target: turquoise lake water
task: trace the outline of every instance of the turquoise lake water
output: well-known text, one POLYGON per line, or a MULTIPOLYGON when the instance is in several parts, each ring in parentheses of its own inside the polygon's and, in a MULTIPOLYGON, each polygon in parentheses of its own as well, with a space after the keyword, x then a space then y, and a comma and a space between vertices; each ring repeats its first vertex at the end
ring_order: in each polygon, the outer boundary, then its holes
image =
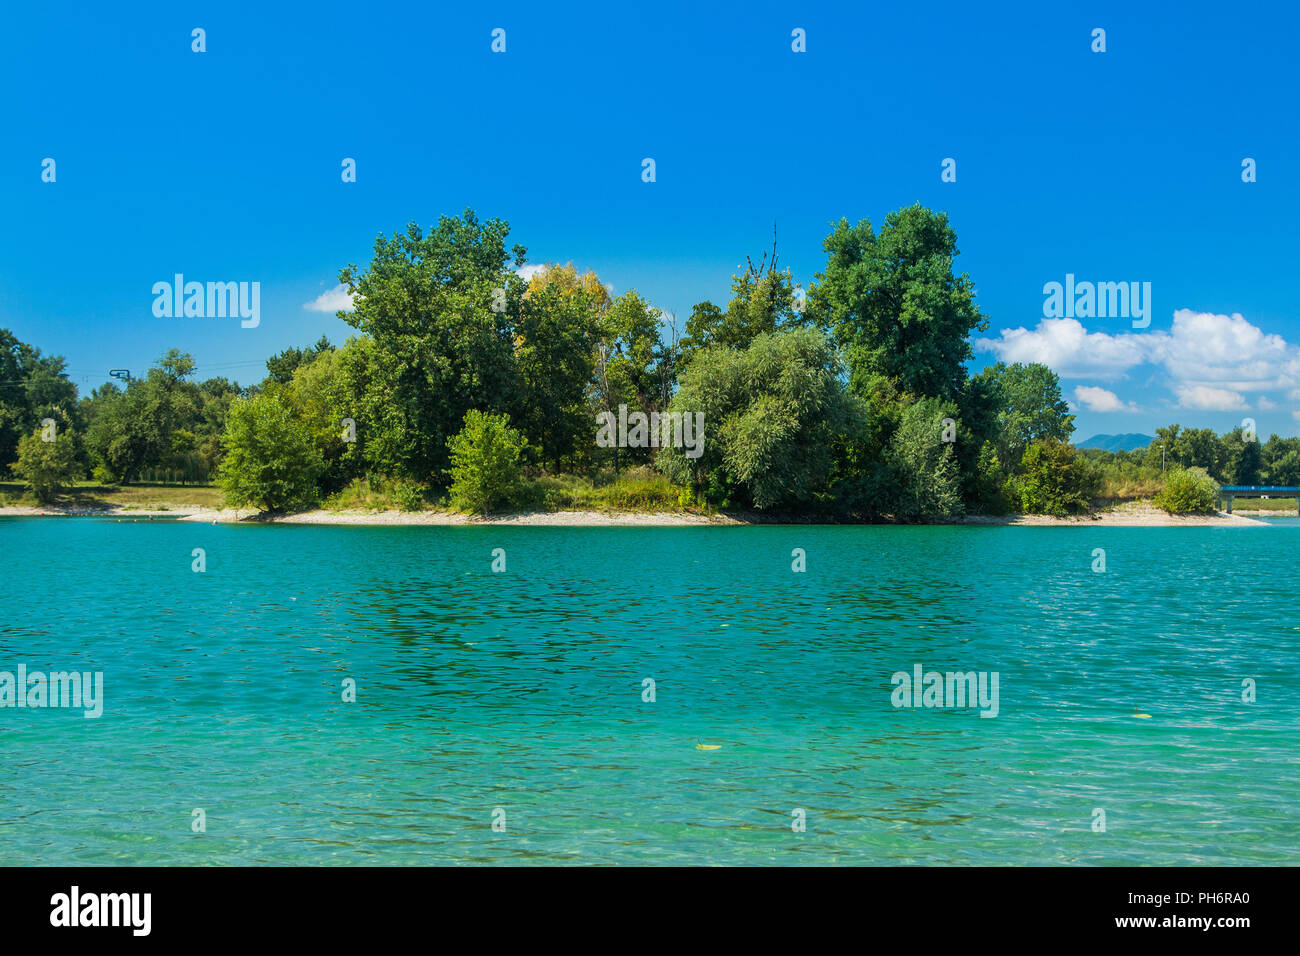
POLYGON ((1259 528, 764 527, 644 528, 239 526, 69 518, 1 518, 0 561, 8 601, 0 629, 0 669, 103 671, 105 701, 98 720, 71 709, 0 708, 0 864, 681 864, 1300 864, 1300 615, 1294 613, 1300 522, 1281 518, 1259 528), (893 707, 892 673, 927 670, 999 672, 999 711, 893 707), (793 548, 806 550, 806 573, 791 572, 793 548), (193 548, 206 550, 207 572, 192 571, 193 548), (1257 701, 1242 702, 1243 679, 1256 681, 1257 701), (793 810, 806 811, 806 832, 792 832, 793 810), (495 548, 505 549, 506 572, 491 571, 495 548), (356 680, 356 702, 342 701, 344 679, 356 680), (193 810, 206 814, 206 833, 192 833, 193 810), (1094 548, 1105 549, 1106 572, 1093 572, 1094 548), (655 701, 643 701, 643 678, 655 680, 655 701), (491 829, 495 808, 505 811, 505 832, 491 829), (1094 832, 1094 810, 1105 811, 1106 832, 1094 832))

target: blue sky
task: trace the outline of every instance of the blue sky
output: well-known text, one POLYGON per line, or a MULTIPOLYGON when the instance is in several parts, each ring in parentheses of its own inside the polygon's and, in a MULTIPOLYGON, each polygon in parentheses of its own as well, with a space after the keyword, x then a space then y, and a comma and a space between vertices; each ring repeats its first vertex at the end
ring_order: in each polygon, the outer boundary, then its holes
POLYGON ((975 369, 999 358, 1051 364, 1078 410, 1077 435, 1151 430, 1170 421, 1225 430, 1251 416, 1262 433, 1296 434, 1300 407, 1300 320, 1294 259, 1300 168, 1296 69, 1300 16, 1295 3, 1139 5, 1127 3, 915 4, 388 5, 387 3, 11 5, 0 18, 0 72, 5 118, 0 164, 0 326, 66 360, 85 391, 117 366, 142 371, 170 346, 196 353, 200 373, 256 382, 270 353, 351 330, 331 314, 304 307, 335 286, 340 266, 367 263, 374 236, 468 208, 507 219, 532 262, 569 261, 684 317, 699 299, 726 303, 731 271, 768 247, 775 220, 781 260, 805 286, 825 262, 821 242, 836 218, 873 220, 915 200, 949 213, 991 329, 978 335, 975 369), (179 272, 191 280, 261 282, 261 325, 245 330, 236 319, 154 317, 152 285, 179 272), (1044 284, 1069 274, 1081 281, 1151 282, 1151 325, 1140 330, 1123 318, 1044 319, 1044 284), (191 52, 192 28, 206 29, 207 53, 191 52), (341 182, 342 158, 356 158, 357 182, 341 182), (642 158, 655 158, 657 182, 641 182, 642 158), (506 29, 506 53, 491 52, 491 30, 506 29), (957 182, 941 182, 941 161, 956 159, 957 182), (1257 161, 1257 182, 1242 183, 1243 158, 1257 161), (794 28, 806 30, 807 53, 790 50, 794 28), (1106 29, 1106 53, 1092 53, 1092 30, 1106 29), (55 159, 56 182, 41 182, 44 158, 55 159))

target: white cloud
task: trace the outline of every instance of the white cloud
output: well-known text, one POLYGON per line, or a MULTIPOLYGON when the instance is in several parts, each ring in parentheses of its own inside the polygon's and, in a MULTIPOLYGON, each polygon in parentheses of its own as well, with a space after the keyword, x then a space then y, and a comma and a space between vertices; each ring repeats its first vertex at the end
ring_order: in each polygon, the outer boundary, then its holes
POLYGON ((1257 406, 1260 411, 1268 411, 1277 409, 1278 407, 1277 403, 1273 401, 1266 396, 1261 396, 1257 401, 1257 406))
MULTIPOLYGON (((1291 399, 1300 399, 1300 347, 1278 335, 1265 333, 1238 314, 1226 315, 1180 309, 1175 312, 1169 331, 1108 333, 1087 331, 1076 319, 1041 319, 1035 328, 1002 329, 999 338, 976 340, 976 349, 992 352, 1003 362, 1044 363, 1064 378, 1090 378, 1106 381, 1120 380, 1140 365, 1153 365, 1164 371, 1181 407, 1205 410, 1241 410, 1249 407, 1243 393, 1279 388, 1291 389, 1291 399)), ((1092 409, 1091 401, 1109 402, 1094 391, 1075 391, 1076 400, 1092 409)), ((1259 406, 1267 411, 1267 398, 1259 406)))
POLYGON ((1237 391, 1260 390, 1294 385, 1300 372, 1300 348, 1288 343, 1279 335, 1267 334, 1238 314, 1228 315, 1195 312, 1184 309, 1175 312, 1170 332, 1151 335, 1151 360, 1162 364, 1175 381, 1217 385, 1237 391))
POLYGON ((313 300, 303 305, 304 309, 315 312, 334 313, 340 311, 350 311, 354 308, 352 299, 344 285, 340 284, 335 287, 323 293, 313 300))
POLYGON ((1073 395, 1076 401, 1092 412, 1109 412, 1132 411, 1136 410, 1136 406, 1132 403, 1125 404, 1114 392, 1096 386, 1079 386, 1074 389, 1073 395))
POLYGON ((1119 378, 1127 371, 1147 360, 1146 345, 1140 340, 1145 337, 1129 334, 1088 333, 1077 319, 1045 319, 1032 331, 1024 328, 1002 330, 1000 339, 981 339, 976 342, 977 349, 995 352, 1000 360, 1009 363, 1042 363, 1065 377, 1091 377, 1107 380, 1119 378))
POLYGON ((532 278, 546 270, 548 266, 544 264, 526 264, 515 270, 516 274, 526 282, 531 281, 532 278))
POLYGON ((1188 385, 1176 387, 1180 407, 1191 409, 1215 411, 1226 411, 1245 410, 1249 408, 1243 396, 1236 391, 1204 385, 1188 385))

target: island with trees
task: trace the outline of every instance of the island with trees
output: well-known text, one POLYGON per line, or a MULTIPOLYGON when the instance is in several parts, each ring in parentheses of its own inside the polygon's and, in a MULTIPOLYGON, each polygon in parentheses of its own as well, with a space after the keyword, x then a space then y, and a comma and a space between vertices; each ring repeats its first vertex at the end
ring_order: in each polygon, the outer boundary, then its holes
POLYGON ((509 242, 509 224, 466 212, 376 239, 368 267, 346 266, 339 275, 354 305, 341 315, 357 332, 337 347, 326 339, 272 356, 260 383, 243 386, 222 377, 197 380, 195 356, 173 348, 145 375, 80 396, 62 361, 0 329, 0 470, 14 476, 2 489, 7 506, 108 502, 134 488, 176 485, 269 516, 311 509, 451 509, 474 514, 561 509, 751 514, 774 520, 943 521, 966 515, 1080 515, 1117 501, 1150 499, 1171 513, 1213 513, 1220 484, 1300 484, 1300 439, 1168 426, 1146 450, 1110 452, 1072 446, 1073 419, 1056 374, 1044 365, 996 363, 972 374, 972 333, 988 328, 969 276, 956 271, 957 237, 945 214, 915 205, 889 213, 877 229, 869 220, 836 222, 823 243, 827 261, 805 292, 770 252, 733 275, 729 303, 696 303, 681 328, 634 289, 614 297, 596 274, 563 263, 521 272, 527 250, 509 242), (673 443, 596 441, 600 422, 638 414, 648 421, 702 415, 704 439, 694 451, 673 443))

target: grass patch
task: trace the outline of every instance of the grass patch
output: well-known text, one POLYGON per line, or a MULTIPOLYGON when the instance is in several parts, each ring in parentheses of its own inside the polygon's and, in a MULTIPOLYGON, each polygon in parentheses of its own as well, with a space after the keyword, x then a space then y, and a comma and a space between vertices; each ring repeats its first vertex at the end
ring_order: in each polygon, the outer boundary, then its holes
POLYGON ((608 481, 596 483, 585 477, 574 475, 544 476, 524 479, 519 505, 539 510, 595 510, 645 512, 677 511, 690 509, 694 503, 688 489, 675 485, 662 475, 645 466, 630 470, 608 481))
POLYGON ((354 479, 349 485, 329 496, 323 501, 321 507, 330 511, 385 511, 396 510, 412 512, 426 510, 430 504, 426 489, 413 482, 376 476, 354 479))
MULTIPOLYGON (((193 485, 165 485, 159 484, 112 486, 89 482, 80 482, 64 490, 53 502, 45 503, 50 508, 120 508, 124 510, 157 511, 176 511, 220 509, 224 501, 220 488, 213 486, 193 485)), ((43 506, 22 484, 16 483, 0 483, 0 505, 39 507, 43 506)))
POLYGON ((1297 501, 1293 498, 1248 498, 1239 496, 1234 498, 1233 505, 1234 512, 1241 510, 1253 510, 1295 514, 1297 510, 1297 501))

